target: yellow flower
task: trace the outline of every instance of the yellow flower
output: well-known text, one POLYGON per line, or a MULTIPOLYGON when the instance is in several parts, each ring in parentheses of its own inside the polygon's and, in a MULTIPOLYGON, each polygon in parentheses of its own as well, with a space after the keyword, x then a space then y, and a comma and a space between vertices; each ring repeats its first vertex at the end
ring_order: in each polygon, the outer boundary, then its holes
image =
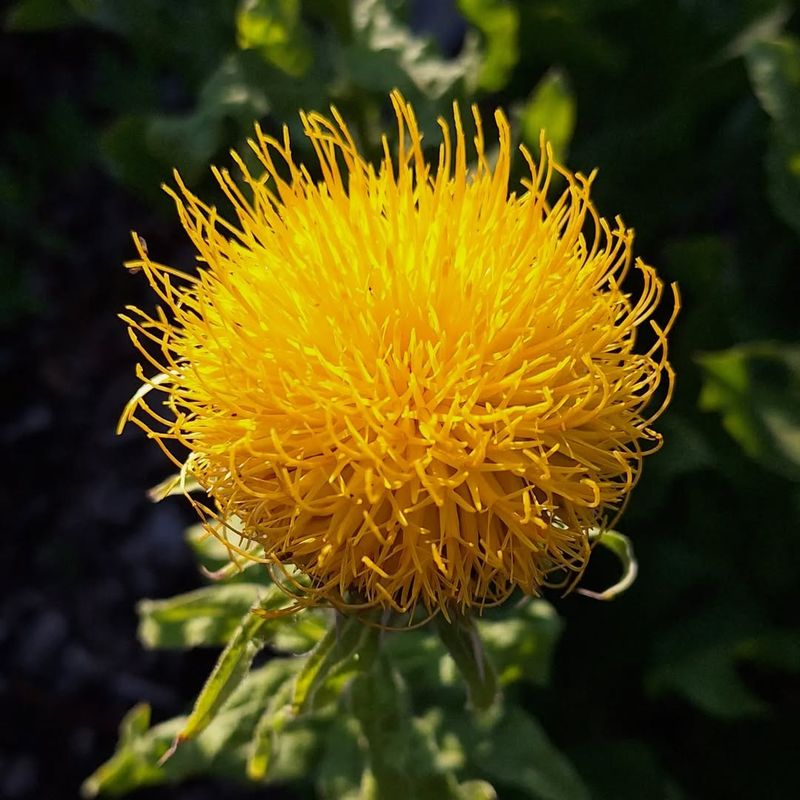
POLYGON ((531 177, 510 193, 511 136, 505 115, 494 113, 500 145, 492 166, 476 108, 474 149, 469 148, 456 104, 453 133, 443 118, 437 163, 426 162, 413 110, 396 91, 391 98, 399 125, 396 151, 383 139, 384 156, 377 169, 364 160, 340 115, 300 114, 305 133, 317 154, 320 180, 293 158, 287 130, 280 142, 259 130, 251 147, 261 164, 256 174, 234 153, 242 178, 213 170, 237 217, 227 220, 191 193, 178 178, 177 212, 200 257, 197 276, 154 262, 135 236, 140 258, 128 266, 143 271, 164 306, 151 315, 132 307, 126 319, 134 343, 158 375, 144 382, 123 416, 139 424, 212 499, 209 506, 194 502, 239 553, 242 540, 261 544, 266 562, 302 573, 308 600, 362 608, 460 610, 501 602, 517 588, 534 596, 546 585, 573 586, 590 556, 590 530, 611 523, 639 477, 643 455, 659 447, 661 437, 649 427, 669 400, 673 381, 665 339, 676 313, 662 328, 652 319, 664 289, 653 268, 631 258, 632 230, 599 217, 588 197, 593 176, 574 175, 555 163, 546 144, 538 163, 521 147, 531 177), (163 410, 147 402, 150 388, 164 394, 163 410), (659 408, 646 410, 665 377, 659 408), (644 326, 648 342, 637 348, 637 333, 644 326), (629 272, 633 294, 621 288, 629 272), (561 196, 547 200, 560 182, 561 196))

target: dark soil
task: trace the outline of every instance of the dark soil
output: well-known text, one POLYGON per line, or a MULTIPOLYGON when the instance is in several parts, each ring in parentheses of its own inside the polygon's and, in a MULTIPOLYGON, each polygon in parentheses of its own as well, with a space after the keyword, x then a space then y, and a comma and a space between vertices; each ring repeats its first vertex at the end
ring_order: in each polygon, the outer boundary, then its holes
MULTIPOLYGON (((136 357, 117 314, 127 303, 150 302, 144 281, 123 269, 121 261, 134 255, 129 230, 136 226, 167 255, 175 250, 168 239, 178 230, 124 192, 103 173, 95 153, 84 162, 46 176, 46 190, 33 194, 30 207, 2 220, 7 229, 4 273, 19 278, 22 301, 0 342, 0 379, 3 383, 0 440, 6 458, 2 486, 7 523, 0 545, 4 576, 4 598, 0 629, 3 725, 0 735, 0 796, 9 800, 76 798, 82 781, 113 753, 120 719, 131 706, 144 700, 152 704, 154 722, 186 711, 213 662, 214 652, 147 653, 137 641, 135 605, 139 598, 167 596, 196 587, 201 581, 181 533, 192 517, 179 499, 151 506, 144 491, 169 473, 169 464, 137 428, 115 436, 116 418, 137 384, 133 371, 136 357)), ((41 178, 29 149, 38 138, 43 157, 60 132, 46 129, 49 103, 72 102, 81 115, 93 113, 85 107, 82 84, 94 67, 84 56, 86 33, 65 32, 56 51, 36 35, 6 37, 0 52, 0 66, 14 81, 3 81, 3 108, 13 116, 13 125, 2 135, 3 149, 11 154, 9 169, 22 183, 41 178)), ((201 800, 224 794, 228 800, 255 796, 253 790, 205 781, 141 792, 135 797, 201 800)))

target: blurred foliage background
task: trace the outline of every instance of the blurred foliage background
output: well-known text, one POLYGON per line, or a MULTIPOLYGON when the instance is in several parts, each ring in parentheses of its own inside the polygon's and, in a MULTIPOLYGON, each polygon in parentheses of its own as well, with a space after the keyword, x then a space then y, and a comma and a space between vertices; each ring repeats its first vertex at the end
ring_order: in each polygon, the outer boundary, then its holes
MULTIPOLYGON (((0 434, 10 470, 4 485, 12 528, 2 541, 6 602, 0 637, 7 654, 1 688, 13 725, 3 726, 0 794, 6 797, 73 798, 82 779, 113 752, 118 721, 131 705, 147 698, 159 720, 185 711, 216 653, 144 651, 136 641, 135 601, 193 589, 200 581, 178 531, 189 518, 177 503, 149 507, 142 490, 164 476, 164 463, 140 435, 113 436, 115 416, 134 387, 132 354, 115 313, 126 303, 148 302, 143 284, 123 271, 133 226, 166 264, 192 261, 160 184, 176 166, 193 189, 214 198, 208 163, 227 165, 229 147, 241 148, 256 119, 269 129, 298 128, 297 109, 337 106, 372 155, 388 116, 387 92, 398 86, 415 105, 431 145, 437 141, 435 120, 455 98, 508 109, 518 139, 536 149, 542 126, 573 170, 601 169, 593 194, 602 214, 619 214, 637 230, 637 253, 681 286, 685 306, 670 351, 678 376, 676 400, 660 424, 667 444, 648 466, 620 527, 635 543, 641 570, 636 586, 612 605, 552 596, 563 630, 544 673, 538 667, 514 689, 529 723, 516 723, 517 741, 543 742, 542 757, 570 764, 567 784, 520 779, 526 756, 498 738, 477 749, 504 799, 778 798, 800 796, 796 722, 800 708, 800 654, 798 526, 800 519, 800 240, 800 17, 792 4, 765 0, 194 0, 17 0, 4 11, 1 55, 4 117, 0 171, 0 321, 4 403, 0 434)), ((260 790, 202 779, 173 788, 143 790, 141 798, 306 797, 308 788, 260 790)), ((601 587, 613 573, 614 562, 598 553, 586 580, 601 587)), ((422 691, 413 698, 421 715, 433 700, 422 691)))

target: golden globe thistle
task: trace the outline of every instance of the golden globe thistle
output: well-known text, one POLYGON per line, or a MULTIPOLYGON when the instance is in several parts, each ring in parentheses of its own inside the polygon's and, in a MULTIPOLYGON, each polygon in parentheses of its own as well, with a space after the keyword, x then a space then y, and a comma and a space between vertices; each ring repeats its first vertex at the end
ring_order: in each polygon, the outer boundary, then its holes
POLYGON ((494 113, 500 143, 494 165, 489 164, 479 112, 472 108, 477 133, 471 153, 455 103, 453 133, 443 118, 437 164, 426 162, 413 110, 396 91, 391 98, 399 125, 395 153, 383 137, 384 156, 377 169, 364 160, 340 115, 300 114, 305 133, 317 154, 321 181, 293 159, 288 131, 280 142, 258 130, 251 145, 264 171, 255 175, 234 152, 241 179, 214 168, 214 175, 233 206, 237 220, 228 221, 190 192, 176 175, 179 192, 169 191, 199 255, 200 271, 194 276, 152 261, 136 236, 140 259, 128 265, 143 272, 164 306, 152 316, 133 307, 126 318, 134 343, 158 375, 144 382, 123 416, 139 424, 212 499, 211 507, 195 502, 216 530, 230 528, 230 547, 249 539, 263 546, 264 561, 304 574, 306 601, 407 611, 421 602, 431 613, 500 603, 517 588, 533 596, 545 585, 573 585, 590 554, 590 532, 617 514, 639 476, 643 455, 661 444, 650 425, 669 400, 673 381, 665 338, 675 316, 662 328, 652 319, 664 289, 654 270, 637 259, 634 295, 620 288, 632 265, 632 230, 599 217, 588 197, 593 176, 573 175, 557 164, 545 144, 538 162, 521 146, 531 177, 509 194, 511 135, 503 112, 494 113), (645 410, 666 375, 665 399, 654 412, 645 410), (636 349, 637 330, 647 322, 653 344, 636 349), (553 203, 547 198, 557 172, 567 185, 553 203), (149 389, 164 393, 164 412, 146 402, 149 389), (179 443, 189 454, 174 455, 169 443, 179 443))

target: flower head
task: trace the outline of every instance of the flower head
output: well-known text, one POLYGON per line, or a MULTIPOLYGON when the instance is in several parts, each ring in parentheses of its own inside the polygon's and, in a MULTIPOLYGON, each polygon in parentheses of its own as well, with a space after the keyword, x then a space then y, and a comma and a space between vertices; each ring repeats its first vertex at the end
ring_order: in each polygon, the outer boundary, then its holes
POLYGON ((365 161, 340 115, 300 114, 306 135, 317 154, 320 181, 294 159, 287 131, 280 142, 259 130, 251 146, 261 165, 256 174, 234 153, 241 177, 214 169, 236 217, 226 220, 179 183, 173 195, 183 226, 198 250, 200 266, 195 276, 152 261, 137 239, 140 268, 164 305, 153 316, 132 307, 126 319, 134 342, 158 376, 144 380, 124 415, 139 424, 212 499, 202 513, 262 546, 265 561, 295 567, 306 579, 306 594, 341 607, 349 604, 407 610, 421 603, 430 611, 479 607, 501 601, 517 588, 535 596, 544 585, 572 585, 590 556, 590 532, 616 515, 639 477, 643 455, 658 447, 661 437, 649 427, 672 393, 672 372, 666 359, 668 329, 652 320, 664 287, 652 268, 631 257, 632 232, 618 219, 612 224, 598 215, 588 197, 593 176, 574 175, 555 163, 546 143, 537 161, 521 146, 530 175, 516 191, 508 191, 512 151, 509 124, 500 110, 494 114, 500 146, 491 165, 479 113, 474 107, 475 145, 470 149, 456 104, 452 129, 442 118, 438 162, 427 162, 412 107, 395 91, 391 98, 399 125, 396 151, 383 139, 384 154, 378 169, 365 161), (665 375, 667 388, 659 408, 647 410, 665 375), (149 402, 149 388, 164 394, 163 410, 149 402), (637 331, 647 328, 650 343, 637 347, 637 331), (629 272, 635 292, 621 288, 629 272), (561 196, 548 199, 560 182, 561 196))

